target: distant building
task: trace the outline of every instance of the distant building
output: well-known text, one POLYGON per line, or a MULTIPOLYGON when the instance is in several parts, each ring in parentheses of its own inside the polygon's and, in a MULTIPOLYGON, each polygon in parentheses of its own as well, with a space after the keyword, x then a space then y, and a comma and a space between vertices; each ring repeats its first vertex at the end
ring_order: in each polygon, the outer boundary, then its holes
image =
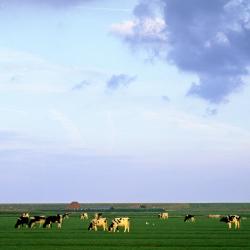
POLYGON ((79 202, 75 201, 71 202, 67 207, 67 209, 74 210, 80 210, 81 207, 79 202))

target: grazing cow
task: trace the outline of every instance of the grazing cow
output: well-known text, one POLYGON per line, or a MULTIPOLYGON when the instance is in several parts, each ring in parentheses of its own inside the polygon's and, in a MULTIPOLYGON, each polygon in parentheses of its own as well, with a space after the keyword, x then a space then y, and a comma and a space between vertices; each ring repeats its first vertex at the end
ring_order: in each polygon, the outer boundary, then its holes
POLYGON ((45 221, 43 225, 43 228, 50 228, 52 227, 52 223, 57 223, 57 227, 60 228, 61 228, 63 219, 63 216, 59 214, 55 215, 57 216, 50 216, 46 217, 45 221))
POLYGON ((112 232, 112 231, 114 232, 118 231, 119 233, 119 228, 117 227, 124 227, 124 232, 129 232, 130 228, 130 219, 127 217, 123 217, 121 218, 117 218, 113 219, 111 225, 109 227, 109 231, 112 232))
POLYGON ((85 211, 84 213, 81 213, 80 218, 82 220, 88 219, 88 215, 85 211))
POLYGON ((28 227, 29 219, 29 217, 24 216, 26 217, 24 217, 22 216, 18 218, 16 223, 14 227, 16 228, 20 228, 21 225, 23 227, 25 224, 27 228, 28 227))
POLYGON ((158 218, 163 219, 168 219, 169 215, 167 212, 163 212, 163 213, 158 214, 158 218))
POLYGON ((184 222, 188 222, 186 221, 191 222, 195 222, 195 218, 194 215, 187 214, 184 219, 184 222))
POLYGON ((229 215, 224 217, 223 217, 219 220, 222 222, 224 222, 228 224, 228 228, 231 229, 233 223, 235 225, 235 229, 240 229, 240 223, 241 217, 238 215, 229 215))
POLYGON ((97 219, 92 219, 89 225, 88 229, 89 231, 94 229, 96 232, 98 227, 102 227, 104 232, 105 231, 108 229, 108 224, 106 223, 108 223, 106 218, 101 218, 97 219))
POLYGON ((16 228, 20 228, 21 225, 23 228, 24 224, 27 228, 28 227, 29 219, 29 213, 27 212, 25 212, 21 214, 19 218, 18 218, 16 223, 14 227, 16 228))
POLYGON ((45 223, 46 217, 42 215, 43 216, 35 216, 31 217, 29 222, 28 224, 29 228, 33 228, 36 224, 39 224, 39 227, 43 226, 41 225, 45 223))
POLYGON ((210 214, 209 213, 208 218, 221 218, 221 215, 215 214, 210 214))

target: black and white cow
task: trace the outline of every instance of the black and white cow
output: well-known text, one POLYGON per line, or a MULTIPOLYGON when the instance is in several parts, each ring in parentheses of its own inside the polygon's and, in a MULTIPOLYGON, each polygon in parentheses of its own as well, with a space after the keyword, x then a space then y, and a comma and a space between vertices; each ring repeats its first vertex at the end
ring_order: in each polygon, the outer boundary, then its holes
POLYGON ((16 223, 14 227, 16 228, 20 228, 22 226, 23 228, 24 224, 27 228, 28 227, 29 219, 29 213, 22 213, 20 217, 18 218, 16 223))
POLYGON ((235 229, 240 229, 240 223, 241 217, 238 215, 229 215, 224 217, 223 217, 219 220, 222 222, 228 223, 227 224, 229 229, 231 229, 233 223, 235 225, 235 229))
POLYGON ((27 228, 28 227, 29 221, 29 217, 21 217, 19 218, 18 218, 16 223, 14 227, 16 228, 20 228, 22 226, 23 228, 24 224, 27 228))
POLYGON ((184 222, 195 222, 195 216, 190 214, 187 214, 184 218, 184 222))
POLYGON ((46 217, 45 221, 43 225, 43 228, 51 228, 53 223, 57 223, 57 227, 60 228, 62 227, 63 216, 59 214, 55 215, 57 216, 50 216, 46 217))
POLYGON ((129 232, 130 228, 130 219, 127 217, 121 217, 119 218, 115 218, 113 219, 111 224, 108 229, 110 233, 111 232, 114 232, 118 231, 119 233, 119 228, 117 227, 124 227, 124 232, 129 232))
POLYGON ((102 218, 103 217, 96 219, 97 218, 92 219, 89 225, 88 230, 90 231, 92 230, 97 231, 98 227, 104 228, 103 229, 103 231, 106 231, 108 228, 108 223, 106 218, 102 218))
POLYGON ((29 224, 28 223, 29 228, 33 228, 36 224, 39 224, 39 228, 40 227, 45 223, 46 217, 42 215, 43 216, 34 216, 30 217, 29 224))

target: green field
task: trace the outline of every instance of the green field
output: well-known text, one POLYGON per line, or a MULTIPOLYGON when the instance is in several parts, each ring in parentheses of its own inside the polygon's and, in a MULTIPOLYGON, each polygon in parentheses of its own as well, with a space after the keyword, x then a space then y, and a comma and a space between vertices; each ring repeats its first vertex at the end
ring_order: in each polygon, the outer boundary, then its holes
MULTIPOLYGON (((104 216, 110 220, 114 217, 127 216, 131 217, 131 233, 125 233, 121 230, 117 233, 112 233, 100 231, 96 232, 92 232, 87 231, 89 221, 80 221, 79 212, 73 212, 68 219, 64 220, 62 229, 58 229, 54 226, 50 229, 37 228, 31 229, 26 228, 18 229, 14 229, 15 222, 20 213, 16 211, 2 211, 0 214, 0 249, 7 250, 13 249, 20 250, 42 249, 51 250, 71 250, 120 249, 167 249, 171 250, 184 249, 205 249, 209 250, 222 249, 250 249, 250 210, 242 205, 243 209, 237 213, 247 218, 241 221, 241 230, 228 230, 226 224, 219 222, 219 219, 209 219, 205 216, 209 213, 229 214, 230 206, 224 205, 224 212, 222 208, 216 207, 217 212, 214 207, 205 206, 197 207, 192 206, 190 207, 184 206, 169 212, 170 218, 165 221, 159 220, 157 217, 158 210, 154 208, 142 209, 129 209, 125 207, 111 211, 103 211, 104 216), (183 223, 183 215, 187 212, 197 215, 197 219, 196 223, 183 223)), ((56 211, 46 211, 50 207, 43 206, 38 210, 31 211, 31 215, 47 214, 52 215, 56 214, 56 211)), ((92 217, 93 211, 88 213, 92 217)), ((231 209, 237 209, 232 205, 231 209)), ((232 213, 236 213, 236 210, 232 210, 232 213)))

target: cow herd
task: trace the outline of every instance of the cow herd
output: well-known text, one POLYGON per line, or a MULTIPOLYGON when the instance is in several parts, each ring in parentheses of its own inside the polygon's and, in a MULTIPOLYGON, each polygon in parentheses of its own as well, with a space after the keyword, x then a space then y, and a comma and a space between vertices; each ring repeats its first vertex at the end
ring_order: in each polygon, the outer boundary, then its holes
MULTIPOLYGON (((20 228, 24 226, 26 227, 33 228, 37 225, 44 228, 52 228, 52 224, 56 224, 58 229, 62 227, 63 220, 69 218, 69 214, 68 213, 53 215, 55 216, 46 216, 42 215, 38 216, 30 216, 29 213, 22 213, 19 218, 18 218, 14 227, 16 228, 20 228)), ((124 228, 124 232, 130 232, 130 217, 117 217, 112 220, 110 225, 108 227, 108 219, 102 216, 102 213, 95 213, 94 217, 91 220, 88 227, 88 230, 98 231, 98 229, 102 229, 104 231, 115 232, 119 232, 119 228, 124 228)), ((216 219, 220 219, 220 222, 223 222, 227 224, 229 229, 231 229, 233 224, 235 227, 235 229, 240 229, 240 225, 241 217, 238 215, 231 215, 223 216, 215 214, 209 214, 207 218, 216 219)), ((184 222, 189 222, 193 223, 196 221, 196 217, 190 214, 186 214, 184 218, 184 222)), ((158 218, 165 220, 169 218, 169 214, 166 212, 158 214, 158 218)), ((89 216, 86 212, 80 214, 80 220, 88 220, 89 216)), ((150 223, 146 222, 146 226, 150 223)))
POLYGON ((62 223, 64 219, 68 218, 68 213, 62 214, 58 214, 55 216, 46 216, 42 215, 38 216, 34 216, 30 217, 29 213, 22 213, 18 219, 14 227, 17 228, 19 228, 25 226, 31 228, 35 227, 35 225, 39 225, 39 227, 47 228, 51 228, 52 226, 52 224, 57 224, 57 227, 60 228, 62 227, 62 223))
MULTIPOLYGON (((62 214, 58 214, 54 216, 46 216, 42 215, 38 216, 30 216, 29 213, 22 213, 18 219, 14 227, 16 228, 20 228, 24 226, 29 228, 33 228, 37 225, 39 225, 39 227, 48 228, 52 228, 52 224, 56 224, 58 229, 62 227, 63 220, 69 218, 69 214, 68 213, 62 214)), ((103 217, 101 213, 96 213, 93 219, 91 219, 88 229, 89 231, 91 230, 98 231, 98 227, 99 228, 103 229, 103 231, 115 232, 119 232, 119 227, 124 227, 124 232, 129 232, 130 228, 130 220, 128 217, 124 217, 114 218, 109 226, 108 227, 108 222, 107 218, 103 217)), ((85 220, 89 218, 87 213, 83 213, 79 216, 81 220, 85 220)))

